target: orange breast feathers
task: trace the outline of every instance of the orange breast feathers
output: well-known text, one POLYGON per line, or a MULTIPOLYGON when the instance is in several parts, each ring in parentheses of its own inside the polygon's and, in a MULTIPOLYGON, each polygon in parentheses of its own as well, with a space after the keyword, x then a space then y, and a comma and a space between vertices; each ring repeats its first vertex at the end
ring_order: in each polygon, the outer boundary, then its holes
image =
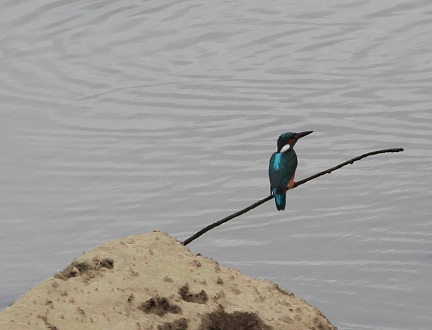
POLYGON ((295 176, 295 171, 291 178, 289 182, 288 181, 287 190, 289 189, 292 189, 295 184, 294 178, 295 176))

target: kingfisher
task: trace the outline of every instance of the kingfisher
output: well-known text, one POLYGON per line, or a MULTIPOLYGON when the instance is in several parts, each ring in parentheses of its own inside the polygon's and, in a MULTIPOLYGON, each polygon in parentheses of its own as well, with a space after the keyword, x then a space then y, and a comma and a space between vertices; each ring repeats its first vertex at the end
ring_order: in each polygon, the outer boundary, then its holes
POLYGON ((269 166, 270 193, 274 196, 277 210, 284 210, 286 205, 286 193, 287 189, 291 189, 295 183, 294 179, 295 173, 298 163, 297 156, 293 148, 297 141, 301 138, 312 133, 314 131, 306 131, 300 133, 288 132, 279 136, 277 143, 277 151, 273 153, 270 159, 269 166))

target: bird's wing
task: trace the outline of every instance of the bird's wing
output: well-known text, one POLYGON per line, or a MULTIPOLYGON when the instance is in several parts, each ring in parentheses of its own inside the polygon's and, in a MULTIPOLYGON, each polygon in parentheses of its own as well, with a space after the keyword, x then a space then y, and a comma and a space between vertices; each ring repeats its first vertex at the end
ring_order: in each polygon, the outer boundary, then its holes
POLYGON ((275 189, 279 192, 284 192, 289 182, 293 176, 295 172, 297 165, 297 158, 295 155, 291 156, 279 153, 274 153, 270 159, 269 170, 269 175, 271 188, 275 189))

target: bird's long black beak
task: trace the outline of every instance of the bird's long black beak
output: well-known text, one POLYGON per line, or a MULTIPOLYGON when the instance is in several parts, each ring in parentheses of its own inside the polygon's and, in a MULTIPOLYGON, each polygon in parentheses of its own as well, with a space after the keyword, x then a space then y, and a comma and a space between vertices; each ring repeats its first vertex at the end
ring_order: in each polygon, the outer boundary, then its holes
POLYGON ((314 131, 305 131, 303 132, 297 133, 296 136, 297 139, 301 138, 312 133, 314 131))

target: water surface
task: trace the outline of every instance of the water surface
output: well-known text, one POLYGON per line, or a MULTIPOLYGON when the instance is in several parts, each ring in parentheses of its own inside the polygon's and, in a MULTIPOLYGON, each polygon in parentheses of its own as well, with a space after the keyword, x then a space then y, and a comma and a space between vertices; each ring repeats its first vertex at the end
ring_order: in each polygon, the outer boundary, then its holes
POLYGON ((315 130, 296 145, 299 162, 296 178, 303 178, 365 152, 383 148, 404 147, 404 153, 373 156, 308 183, 288 193, 287 211, 277 213, 273 200, 191 243, 189 247, 251 276, 269 279, 320 308, 339 329, 431 329, 432 232, 431 179, 432 171, 432 44, 432 4, 428 1, 331 1, 323 3, 236 2, 164 1, 36 1, 3 1, 0 5, 0 97, 1 101, 0 214, 0 307, 4 308, 30 288, 69 263, 73 258, 107 240, 160 229, 182 240, 207 225, 268 195, 267 165, 279 134, 288 131, 315 130))

